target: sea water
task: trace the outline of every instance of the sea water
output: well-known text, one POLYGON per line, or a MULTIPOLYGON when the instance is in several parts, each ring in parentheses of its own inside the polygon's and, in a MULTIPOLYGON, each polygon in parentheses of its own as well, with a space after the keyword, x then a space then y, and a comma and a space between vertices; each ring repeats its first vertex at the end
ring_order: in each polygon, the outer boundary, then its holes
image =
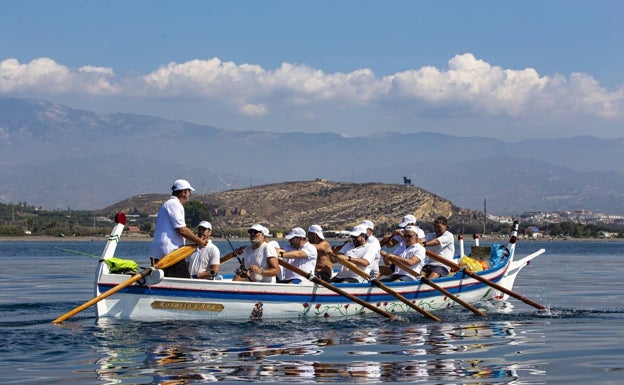
MULTIPOLYGON (((391 321, 377 316, 345 319, 340 321, 310 320, 231 322, 225 321, 140 322, 129 320, 97 320, 93 309, 87 309, 59 325, 50 324, 52 320, 92 298, 94 270, 105 242, 4 242, 0 243, 0 383, 58 384, 196 384, 212 382, 321 383, 522 384, 624 384, 624 305, 621 267, 624 261, 624 242, 613 241, 595 242, 560 241, 554 242, 519 241, 516 250, 518 258, 544 247, 547 252, 534 260, 518 275, 514 291, 549 307, 549 311, 540 311, 512 298, 502 310, 480 305, 488 316, 480 317, 460 307, 438 313, 443 322, 431 321, 414 312, 403 322, 391 321)), ((117 256, 136 260, 142 267, 147 264, 148 242, 121 242, 116 251, 117 256)), ((237 264, 234 260, 223 265, 224 271, 233 271, 237 264)), ((227 242, 216 242, 224 254, 230 250, 227 242)))

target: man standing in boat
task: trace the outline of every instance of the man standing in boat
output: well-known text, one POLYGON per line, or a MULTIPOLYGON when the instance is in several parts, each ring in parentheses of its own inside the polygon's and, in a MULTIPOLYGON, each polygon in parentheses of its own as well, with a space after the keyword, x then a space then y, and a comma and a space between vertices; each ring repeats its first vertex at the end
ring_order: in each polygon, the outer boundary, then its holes
MULTIPOLYGON (((277 249, 278 257, 286 259, 287 262, 300 269, 306 272, 313 273, 315 270, 317 258, 317 250, 307 239, 305 230, 300 227, 294 227, 285 237, 289 242, 284 249, 277 249)), ((288 269, 284 269, 284 275, 282 283, 299 283, 302 281, 308 281, 308 279, 288 269)))
MULTIPOLYGON (((154 264, 166 255, 172 252, 185 244, 185 240, 195 243, 201 248, 206 246, 207 240, 199 237, 192 232, 186 225, 185 220, 185 211, 183 205, 189 201, 191 196, 191 191, 196 191, 187 180, 179 179, 172 184, 172 194, 169 198, 161 207, 157 215, 153 240, 150 249, 150 254, 153 259, 154 264)), ((190 278, 187 261, 183 260, 168 268, 164 269, 165 276, 185 278, 190 278)))
POLYGON ((280 274, 280 269, 277 260, 277 253, 275 247, 269 245, 265 240, 265 236, 268 235, 268 229, 260 224, 254 224, 248 230, 251 247, 246 247, 242 253, 242 258, 244 266, 236 273, 233 279, 235 281, 270 282, 275 282, 276 277, 280 274))
MULTIPOLYGON (((434 232, 426 235, 425 239, 422 240, 422 244, 425 248, 429 248, 430 251, 452 262, 453 260, 455 252, 454 241, 454 236, 448 229, 448 223, 446 217, 442 216, 438 216, 434 221, 434 232)), ((430 261, 423 267, 422 272, 427 278, 431 279, 448 276, 450 268, 446 265, 436 261, 430 261)))

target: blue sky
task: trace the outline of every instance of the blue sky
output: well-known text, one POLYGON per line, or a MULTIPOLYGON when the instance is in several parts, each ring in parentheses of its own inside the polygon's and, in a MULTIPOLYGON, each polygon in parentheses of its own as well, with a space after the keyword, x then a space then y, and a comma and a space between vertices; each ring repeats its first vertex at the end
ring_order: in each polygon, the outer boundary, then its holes
POLYGON ((604 138, 621 137, 624 120, 624 52, 622 46, 624 1, 273 1, 63 1, 1 0, 0 27, 0 96, 43 98, 75 107, 102 112, 131 112, 183 120, 234 130, 333 132, 356 137, 386 131, 411 132, 430 131, 461 136, 485 136, 510 140, 590 134, 604 138))

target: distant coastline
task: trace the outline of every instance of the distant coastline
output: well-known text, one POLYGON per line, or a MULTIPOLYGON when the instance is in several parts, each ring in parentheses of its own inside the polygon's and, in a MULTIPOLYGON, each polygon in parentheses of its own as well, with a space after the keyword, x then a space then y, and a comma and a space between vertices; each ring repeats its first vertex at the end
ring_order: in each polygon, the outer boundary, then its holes
MULTIPOLYGON (((108 235, 106 236, 67 236, 63 237, 45 236, 20 236, 4 237, 0 237, 0 243, 9 241, 26 242, 43 242, 45 241, 50 242, 54 241, 59 242, 72 242, 99 241, 105 241, 108 239, 108 235)), ((131 236, 133 237, 125 237, 121 239, 124 241, 151 241, 152 238, 147 236, 143 237, 131 236)))
MULTIPOLYGON (((0 243, 5 242, 73 242, 104 241, 108 240, 108 236, 67 236, 63 237, 43 236, 0 237, 0 243)), ((519 242, 577 242, 581 241, 590 242, 624 242, 623 238, 575 238, 570 237, 565 238, 524 239, 519 239, 519 242)), ((148 242, 153 239, 148 236, 138 236, 134 235, 121 238, 125 242, 134 242, 139 241, 144 242, 148 242)), ((481 242, 487 244, 495 242, 507 242, 507 238, 503 239, 495 238, 480 238, 481 242)), ((466 243, 473 243, 472 235, 465 234, 464 239, 466 243)), ((230 238, 230 241, 247 241, 247 238, 230 238)), ((228 241, 224 238, 215 237, 211 238, 216 241, 228 241)), ((337 238, 335 239, 327 239, 330 241, 344 241, 344 239, 337 238)), ((275 238, 282 240, 284 238, 275 238)))

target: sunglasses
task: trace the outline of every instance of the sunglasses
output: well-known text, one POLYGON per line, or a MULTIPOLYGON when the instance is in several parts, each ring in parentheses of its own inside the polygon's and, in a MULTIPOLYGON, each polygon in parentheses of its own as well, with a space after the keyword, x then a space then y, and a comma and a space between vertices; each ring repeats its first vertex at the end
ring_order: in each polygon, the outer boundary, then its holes
POLYGON ((409 238, 407 239, 415 237, 417 235, 404 235, 404 238, 409 238))
POLYGON ((255 235, 261 232, 256 230, 251 229, 249 231, 248 229, 248 234, 251 235, 255 235))

